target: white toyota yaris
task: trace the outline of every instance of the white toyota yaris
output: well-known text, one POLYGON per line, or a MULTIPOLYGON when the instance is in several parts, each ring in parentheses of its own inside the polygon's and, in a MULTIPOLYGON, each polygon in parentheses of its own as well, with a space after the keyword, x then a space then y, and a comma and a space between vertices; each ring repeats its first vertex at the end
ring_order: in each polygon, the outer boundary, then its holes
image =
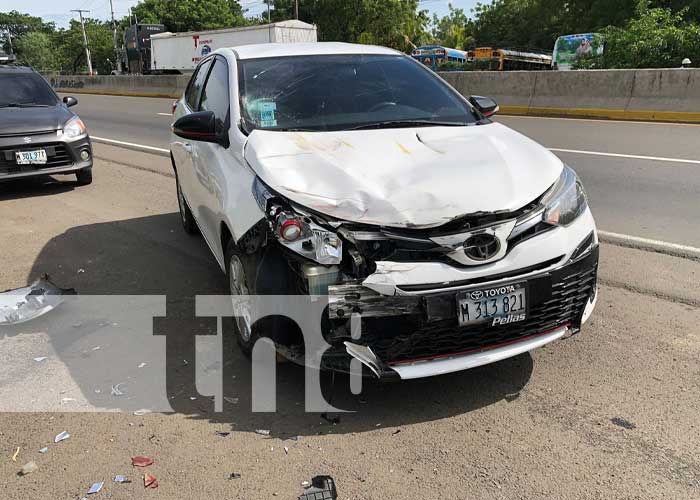
MULTIPOLYGON (((509 358, 578 332, 594 308, 597 296, 598 238, 584 190, 574 171, 541 145, 488 118, 499 109, 491 99, 475 96, 466 99, 431 71, 402 53, 380 47, 335 43, 252 45, 218 50, 201 61, 175 111, 171 150, 182 222, 187 232, 200 231, 227 277, 232 295, 306 295, 327 297, 328 305, 322 324, 323 339, 331 346, 323 356, 322 368, 345 371, 354 357, 378 377, 410 379, 457 371, 509 358), (361 336, 353 335, 350 317, 361 317, 361 336)), ((237 301, 235 329, 241 349, 249 353, 257 339, 268 336, 289 359, 304 363, 304 336, 287 323, 254 321, 241 301, 237 301)))

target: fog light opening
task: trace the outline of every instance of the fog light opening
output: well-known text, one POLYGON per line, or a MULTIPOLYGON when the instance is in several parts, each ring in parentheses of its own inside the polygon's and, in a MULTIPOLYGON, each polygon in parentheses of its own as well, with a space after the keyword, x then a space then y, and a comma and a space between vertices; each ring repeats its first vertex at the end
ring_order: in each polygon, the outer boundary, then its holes
POLYGON ((90 158, 90 154, 88 150, 82 150, 80 153, 80 157, 82 161, 88 161, 90 158))

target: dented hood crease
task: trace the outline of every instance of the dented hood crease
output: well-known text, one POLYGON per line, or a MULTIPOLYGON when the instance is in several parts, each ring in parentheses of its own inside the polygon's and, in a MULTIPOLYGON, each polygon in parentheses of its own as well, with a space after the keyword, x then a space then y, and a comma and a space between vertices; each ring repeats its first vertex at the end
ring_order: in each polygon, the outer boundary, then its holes
POLYGON ((249 137, 245 150, 245 158, 258 176, 272 189, 300 205, 336 218, 355 222, 393 227, 434 227, 466 214, 499 212, 517 210, 539 197, 556 181, 562 170, 562 162, 548 150, 522 135, 502 125, 495 124, 461 127, 432 127, 329 132, 278 132, 255 130, 249 137))

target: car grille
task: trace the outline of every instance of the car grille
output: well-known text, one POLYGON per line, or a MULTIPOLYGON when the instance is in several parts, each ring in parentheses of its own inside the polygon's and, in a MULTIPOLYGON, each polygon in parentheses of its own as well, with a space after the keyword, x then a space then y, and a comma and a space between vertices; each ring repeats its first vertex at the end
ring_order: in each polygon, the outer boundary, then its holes
POLYGON ((357 342, 370 346, 379 359, 386 363, 391 364, 483 350, 499 345, 516 341, 551 330, 562 325, 570 325, 575 329, 579 328, 583 311, 596 286, 598 252, 597 248, 582 260, 557 270, 529 280, 529 313, 526 321, 505 326, 492 327, 489 323, 480 326, 458 327, 455 293, 449 294, 448 301, 454 309, 453 320, 445 320, 432 324, 425 319, 413 317, 363 319, 362 338, 357 342), (417 331, 416 324, 422 325, 417 331))
POLYGON ((32 144, 31 146, 21 147, 14 146, 0 149, 0 175, 6 175, 23 172, 39 170, 45 168, 53 168, 73 165, 74 161, 64 143, 49 143, 47 144, 32 144), (47 160, 47 164, 19 165, 16 162, 16 158, 15 153, 19 151, 28 151, 42 149, 46 150, 47 160))

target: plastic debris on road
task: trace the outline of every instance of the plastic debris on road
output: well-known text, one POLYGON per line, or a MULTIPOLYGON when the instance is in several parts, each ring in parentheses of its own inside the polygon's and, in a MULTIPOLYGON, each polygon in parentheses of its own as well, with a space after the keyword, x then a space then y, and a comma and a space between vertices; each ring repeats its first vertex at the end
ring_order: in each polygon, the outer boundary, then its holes
POLYGON ((158 481, 156 477, 148 473, 144 473, 144 487, 146 488, 150 488, 154 489, 159 487, 158 481))
POLYGON ((132 457, 132 465, 138 467, 147 467, 153 464, 154 460, 150 458, 142 456, 134 456, 136 457, 132 457))
POLYGON ((92 484, 92 485, 88 491, 88 495, 95 494, 99 492, 103 487, 104 486, 104 482, 99 482, 92 484))
POLYGON ((241 479, 241 474, 237 472, 232 472, 228 477, 229 480, 241 479))
POLYGON ((33 358, 34 361, 38 363, 40 363, 48 359, 48 357, 44 356, 40 357, 37 357, 33 358))
POLYGON ((118 397, 124 395, 124 392, 122 391, 120 386, 124 385, 124 383, 119 383, 117 384, 112 386, 111 389, 111 394, 118 397))
POLYGON ((48 452, 48 447, 44 447, 39 450, 39 453, 44 454, 48 452))
POLYGON ((220 431, 216 431, 215 434, 220 437, 227 437, 231 434, 230 432, 220 431))
POLYGON ((64 431, 55 436, 54 443, 58 443, 67 439, 70 438, 70 434, 68 432, 64 431))
POLYGON ((223 399, 228 402, 232 404, 237 405, 239 401, 239 398, 225 397, 223 399))
POLYGON ((265 436, 269 436, 270 434, 270 430, 262 429, 258 429, 254 431, 256 432, 254 433, 265 436))
POLYGON ((133 412, 133 415, 138 416, 142 416, 148 414, 146 413, 150 413, 150 410, 146 409, 141 409, 133 412))
POLYGON ((333 478, 329 476, 317 476, 312 478, 311 485, 305 488, 304 493, 297 498, 300 500, 333 500, 337 499, 337 493, 335 484, 333 478))
POLYGON ((47 313, 59 306, 64 300, 64 295, 76 295, 75 289, 62 289, 51 282, 47 274, 29 286, 0 293, 0 325, 15 325, 30 321, 47 313))
POLYGON ((18 447, 17 448, 12 457, 11 458, 12 461, 15 462, 17 462, 16 461, 21 449, 22 448, 18 447))
POLYGON ((20 471, 20 475, 24 476, 36 471, 38 468, 37 464, 35 462, 31 461, 24 465, 20 471))
POLYGON ((143 362, 138 365, 138 367, 139 369, 143 368, 148 365, 146 364, 148 363, 143 362))
POLYGON ((116 483, 125 484, 130 483, 132 482, 125 477, 126 476, 120 475, 116 475, 113 481, 116 483))

